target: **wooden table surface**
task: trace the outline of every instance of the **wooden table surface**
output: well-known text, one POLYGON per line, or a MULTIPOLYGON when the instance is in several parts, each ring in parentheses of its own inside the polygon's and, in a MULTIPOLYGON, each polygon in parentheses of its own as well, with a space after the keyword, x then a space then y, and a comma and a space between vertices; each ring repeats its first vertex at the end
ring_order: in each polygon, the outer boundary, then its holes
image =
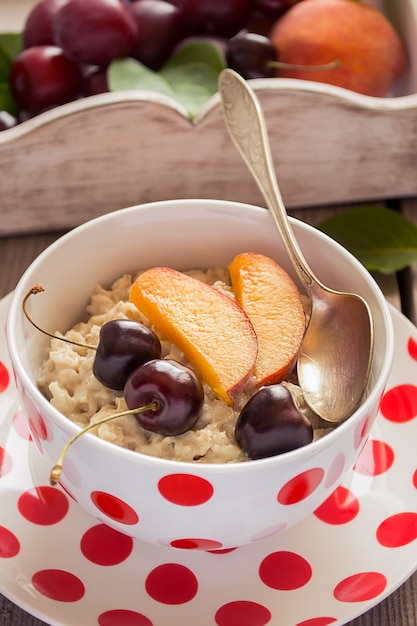
MULTIPOLYGON (((37 255, 48 245, 58 237, 60 233, 50 233, 0 238, 0 299, 12 291, 24 270, 37 255)), ((415 626, 417 622, 417 572, 397 590, 381 603, 365 614, 350 622, 348 626, 415 626)), ((383 277, 376 277, 388 299, 396 308, 402 309, 414 321, 414 298, 417 291, 417 279, 414 275, 414 267, 397 276, 383 277), (416 286, 413 291, 413 279, 416 286)), ((41 626, 46 623, 33 617, 12 603, 4 596, 0 595, 0 626, 41 626)), ((315 224, 341 208, 333 208, 300 210, 293 213, 305 221, 315 224)), ((404 212, 417 223, 417 200, 406 200, 402 205, 404 212)), ((65 606, 63 612, 62 624, 65 624, 65 606)), ((171 626, 192 626, 183 624, 174 624, 171 626)), ((411 544, 410 549, 416 549, 415 545, 411 544)))

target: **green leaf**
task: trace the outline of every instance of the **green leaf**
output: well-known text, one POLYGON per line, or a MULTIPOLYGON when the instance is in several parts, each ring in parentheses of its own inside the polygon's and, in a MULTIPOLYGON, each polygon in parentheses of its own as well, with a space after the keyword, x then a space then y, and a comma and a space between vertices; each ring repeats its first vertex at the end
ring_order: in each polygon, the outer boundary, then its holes
POLYGON ((0 47, 8 56, 11 61, 22 51, 23 47, 21 33, 0 33, 0 47))
POLYGON ((195 117, 203 105, 218 89, 218 75, 224 67, 224 61, 218 49, 214 44, 204 41, 198 41, 183 45, 180 49, 173 54, 159 72, 155 72, 133 59, 123 59, 115 61, 110 65, 108 76, 109 87, 111 91, 135 89, 154 91, 167 95, 179 102, 185 107, 191 118, 195 117))
POLYGON ((386 208, 364 205, 343 212, 319 224, 319 229, 326 233, 341 244, 357 257, 369 271, 375 271, 384 274, 390 274, 404 268, 417 261, 417 226, 410 220, 395 211, 386 208))
POLYGON ((210 67, 201 63, 188 63, 184 65, 161 70, 161 74, 171 86, 174 93, 174 97, 185 107, 192 117, 196 116, 204 103, 217 91, 218 77, 218 73, 210 67))
POLYGON ((164 78, 157 73, 151 70, 136 60, 129 58, 124 58, 112 62, 109 67, 108 76, 109 87, 111 91, 127 90, 131 90, 135 89, 153 91, 174 97, 174 93, 170 86, 164 78))
POLYGON ((10 68, 14 59, 22 49, 22 42, 20 34, 8 33, 0 33, 0 110, 4 110, 14 115, 18 114, 18 108, 11 94, 9 83, 9 78, 10 68))
POLYGON ((18 35, 7 33, 0 33, 0 82, 8 82, 10 68, 14 59, 21 50, 22 44, 20 35, 18 35))
POLYGON ((219 50, 215 44, 205 41, 195 41, 184 45, 175 52, 161 69, 159 73, 167 80, 175 93, 176 98, 188 111, 192 118, 196 116, 201 108, 208 99, 218 91, 218 78, 219 74, 225 66, 224 60, 219 50))
POLYGON ((8 83, 0 83, 0 111, 6 111, 14 115, 18 115, 18 108, 13 98, 8 83))
POLYGON ((219 50, 215 44, 207 41, 195 41, 183 45, 174 53, 171 56, 162 69, 162 72, 169 71, 173 68, 195 63, 207 65, 219 74, 225 65, 224 60, 219 50))

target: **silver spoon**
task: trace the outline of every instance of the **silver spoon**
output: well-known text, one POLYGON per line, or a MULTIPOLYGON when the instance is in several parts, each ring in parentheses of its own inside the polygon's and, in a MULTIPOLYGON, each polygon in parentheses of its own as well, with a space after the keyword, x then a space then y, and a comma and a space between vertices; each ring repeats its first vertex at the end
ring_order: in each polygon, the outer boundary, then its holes
POLYGON ((219 87, 227 129, 258 185, 280 233, 290 258, 311 301, 311 315, 297 362, 298 379, 305 401, 315 413, 328 422, 339 423, 354 411, 364 393, 370 373, 374 344, 373 321, 367 304, 359 295, 338 292, 323 285, 311 270, 295 238, 276 179, 264 116, 258 98, 245 80, 234 71, 227 69, 220 72, 219 87))

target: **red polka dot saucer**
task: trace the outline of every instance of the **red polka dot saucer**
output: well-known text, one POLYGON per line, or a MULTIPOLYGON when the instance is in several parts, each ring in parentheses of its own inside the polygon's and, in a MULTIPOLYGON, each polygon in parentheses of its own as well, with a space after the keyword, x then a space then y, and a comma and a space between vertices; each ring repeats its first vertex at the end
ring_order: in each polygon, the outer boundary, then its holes
MULTIPOLYGON (((59 488, 51 488, 48 483, 49 469, 31 441, 18 404, 3 332, 0 347, 0 591, 28 612, 52 625, 79 626, 196 626, 314 626, 341 625, 370 609, 408 578, 417 569, 417 459, 414 447, 407 442, 417 439, 417 328, 392 308, 396 344, 393 368, 376 423, 369 440, 349 477, 309 519, 274 537, 233 550, 207 551, 161 547, 136 541, 98 522, 87 514, 59 488)), ((4 328, 8 298, 0 301, 0 323, 4 328)))

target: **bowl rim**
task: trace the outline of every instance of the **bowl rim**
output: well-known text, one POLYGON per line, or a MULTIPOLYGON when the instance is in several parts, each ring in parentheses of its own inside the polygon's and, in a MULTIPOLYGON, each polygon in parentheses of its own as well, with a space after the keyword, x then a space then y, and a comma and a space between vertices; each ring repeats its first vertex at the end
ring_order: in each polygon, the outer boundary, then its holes
MULTIPOLYGON (((162 200, 134 205, 107 213, 89 220, 70 230, 44 249, 27 268, 21 277, 12 295, 6 320, 6 340, 15 375, 21 380, 28 396, 36 395, 37 401, 53 418, 59 426, 69 431, 70 436, 80 430, 80 427, 55 408, 39 390, 27 372, 21 360, 13 337, 18 331, 17 326, 22 300, 27 290, 24 286, 28 278, 38 266, 64 242, 100 224, 131 213, 153 211, 159 207, 171 207, 179 204, 192 205, 196 203, 209 209, 227 206, 228 211, 236 212, 247 211, 255 213, 269 214, 264 207, 228 200, 188 198, 186 199, 162 200)), ((292 460, 299 461, 317 454, 334 440, 342 436, 345 430, 352 428, 352 418, 356 415, 356 410, 351 416, 323 437, 299 448, 275 456, 239 462, 220 463, 202 463, 162 458, 131 450, 105 440, 89 432, 80 437, 79 443, 91 446, 107 454, 111 452, 135 464, 139 462, 173 472, 175 468, 185 472, 193 467, 193 473, 217 473, 225 471, 229 473, 247 471, 251 468, 263 468, 272 465, 278 467, 292 460)), ((309 224, 290 216, 292 226, 302 231, 313 232, 316 237, 332 247, 340 254, 348 258, 357 271, 367 278, 376 296, 383 317, 386 330, 386 351, 379 375, 369 394, 359 406, 364 415, 369 414, 376 395, 382 394, 392 366, 394 351, 394 334, 392 318, 383 292, 364 266, 347 250, 337 242, 321 231, 309 224)), ((176 219, 175 212, 172 212, 172 220, 176 219)))

